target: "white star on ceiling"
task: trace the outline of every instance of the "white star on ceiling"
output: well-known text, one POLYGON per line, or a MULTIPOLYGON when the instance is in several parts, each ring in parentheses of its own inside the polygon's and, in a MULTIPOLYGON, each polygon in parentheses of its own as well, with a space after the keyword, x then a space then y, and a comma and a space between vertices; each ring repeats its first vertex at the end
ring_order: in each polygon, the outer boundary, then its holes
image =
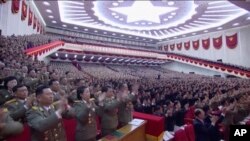
POLYGON ((178 9, 177 7, 169 7, 155 6, 149 1, 135 1, 132 6, 128 7, 124 7, 108 8, 111 10, 116 12, 127 16, 127 23, 135 22, 140 21, 147 21, 157 23, 161 23, 160 18, 161 15, 174 11, 178 9))

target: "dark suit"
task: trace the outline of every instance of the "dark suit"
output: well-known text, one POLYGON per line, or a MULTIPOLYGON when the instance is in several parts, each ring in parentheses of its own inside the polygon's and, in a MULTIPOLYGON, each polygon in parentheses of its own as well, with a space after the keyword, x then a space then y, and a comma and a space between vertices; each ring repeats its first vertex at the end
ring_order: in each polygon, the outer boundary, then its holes
POLYGON ((193 123, 194 124, 194 128, 195 132, 196 141, 209 141, 209 134, 208 129, 203 122, 198 119, 195 119, 193 123))
POLYGON ((208 129, 210 140, 211 141, 220 141, 221 139, 220 130, 219 132, 219 127, 211 125, 210 126, 208 129))

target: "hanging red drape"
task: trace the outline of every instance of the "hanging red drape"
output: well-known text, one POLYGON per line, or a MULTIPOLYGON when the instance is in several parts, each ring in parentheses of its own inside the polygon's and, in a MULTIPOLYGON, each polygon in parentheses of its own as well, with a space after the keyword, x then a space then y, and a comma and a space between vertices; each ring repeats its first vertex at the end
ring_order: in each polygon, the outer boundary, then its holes
POLYGON ((177 45, 177 49, 180 50, 182 49, 182 43, 178 43, 177 45))
POLYGON ((236 48, 238 42, 237 33, 235 33, 235 34, 230 36, 226 36, 226 43, 228 48, 232 49, 236 48))
POLYGON ((194 49, 197 50, 198 50, 199 46, 199 40, 191 42, 194 44, 192 44, 194 49))
POLYGON ((23 0, 22 3, 22 7, 21 20, 25 20, 27 16, 27 5, 25 1, 26 0, 23 0))
POLYGON ((175 47, 175 44, 171 44, 170 47, 171 50, 173 51, 175 47))
POLYGON ((213 38, 213 45, 216 49, 220 49, 222 46, 222 36, 221 36, 217 38, 213 38))
POLYGON ((184 43, 184 46, 186 50, 189 50, 190 46, 190 41, 188 41, 184 43))
POLYGON ((13 14, 18 13, 20 8, 20 0, 12 0, 11 10, 13 14))
POLYGON ((37 19, 34 14, 33 28, 34 30, 36 27, 37 23, 37 19))
POLYGON ((210 44, 210 39, 208 38, 209 39, 204 39, 202 40, 202 44, 203 48, 207 50, 208 48, 209 50, 210 44))
POLYGON ((33 12, 32 12, 30 8, 29 7, 29 11, 28 24, 29 26, 32 25, 33 12))
POLYGON ((165 45, 164 47, 164 51, 168 51, 168 45, 165 45))

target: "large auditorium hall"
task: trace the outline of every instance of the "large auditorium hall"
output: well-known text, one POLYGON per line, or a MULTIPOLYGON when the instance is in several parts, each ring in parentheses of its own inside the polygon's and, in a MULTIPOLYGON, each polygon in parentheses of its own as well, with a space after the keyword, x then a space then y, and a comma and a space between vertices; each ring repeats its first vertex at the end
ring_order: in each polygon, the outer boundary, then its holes
POLYGON ((250 11, 250 0, 245 0, 0 0, 0 141, 249 141, 250 137, 250 11))

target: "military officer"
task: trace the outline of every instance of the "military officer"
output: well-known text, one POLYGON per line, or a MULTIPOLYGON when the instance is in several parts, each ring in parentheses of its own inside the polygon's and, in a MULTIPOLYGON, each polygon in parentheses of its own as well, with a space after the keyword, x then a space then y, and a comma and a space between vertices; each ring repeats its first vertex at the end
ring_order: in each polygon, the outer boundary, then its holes
POLYGON ((14 120, 22 122, 26 122, 26 118, 25 113, 28 109, 32 107, 33 102, 35 99, 34 95, 32 95, 28 97, 28 90, 26 86, 21 84, 18 85, 13 88, 14 96, 15 97, 11 100, 6 102, 4 105, 8 110, 10 114, 10 115, 14 120))
POLYGON ((21 133, 23 129, 23 127, 21 123, 15 121, 9 116, 8 111, 5 107, 4 109, 1 105, 0 110, 0 140, 4 140, 7 136, 9 136, 21 133))
POLYGON ((95 104, 93 100, 90 99, 90 93, 89 88, 85 86, 82 86, 77 89, 77 95, 78 101, 75 101, 74 107, 76 114, 77 123, 75 139, 77 141, 94 141, 96 140, 97 132, 96 119, 96 115, 99 109, 98 108, 95 104))
POLYGON ((119 106, 118 114, 119 126, 124 126, 129 123, 132 119, 133 103, 132 103, 135 99, 135 94, 137 93, 138 87, 136 85, 134 86, 133 87, 130 93, 129 93, 127 84, 125 82, 123 85, 122 83, 119 87, 118 97, 120 97, 121 101, 121 102, 119 106))
POLYGON ((62 118, 63 112, 66 112, 68 108, 67 100, 66 99, 62 99, 60 100, 58 110, 54 109, 53 104, 52 106, 54 96, 51 90, 48 86, 44 85, 42 85, 37 88, 36 93, 36 97, 38 104, 36 107, 32 107, 28 112, 27 110, 27 120, 30 127, 31 127, 32 141, 64 141, 66 140, 65 133, 62 123, 62 118))
POLYGON ((17 81, 16 77, 12 76, 8 76, 10 77, 6 77, 4 80, 4 89, 1 89, 0 92, 0 103, 1 105, 5 103, 7 101, 12 99, 13 97, 13 90, 12 92, 13 87, 17 85, 17 81))
POLYGON ((108 86, 102 88, 102 93, 100 97, 104 96, 104 97, 99 99, 99 104, 102 108, 101 124, 102 132, 102 136, 105 136, 113 132, 117 129, 118 123, 118 117, 117 112, 118 114, 118 109, 120 102, 117 98, 116 100, 113 93, 113 91, 112 87, 108 86))
POLYGON ((29 87, 30 94, 31 93, 35 93, 35 90, 39 82, 39 79, 35 76, 37 75, 35 70, 33 69, 32 69, 28 71, 28 76, 24 78, 23 83, 25 85, 29 87))

